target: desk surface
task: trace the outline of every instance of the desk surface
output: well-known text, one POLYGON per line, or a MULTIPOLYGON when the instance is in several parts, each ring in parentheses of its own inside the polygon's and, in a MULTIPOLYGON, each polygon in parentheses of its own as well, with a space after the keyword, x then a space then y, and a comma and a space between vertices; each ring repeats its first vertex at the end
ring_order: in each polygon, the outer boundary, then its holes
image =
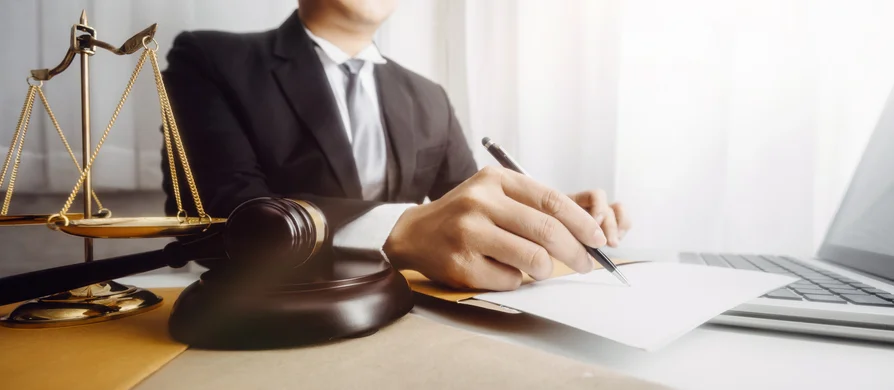
MULTIPOLYGON (((628 375, 682 389, 894 389, 894 376, 889 372, 894 365, 894 346, 888 345, 711 325, 704 325, 657 352, 643 352, 582 331, 525 314, 515 315, 494 312, 421 297, 413 312, 437 321, 513 343, 520 344, 612 369, 628 375)), ((197 278, 195 274, 133 276, 119 281, 144 287, 170 287, 185 286, 197 278)))

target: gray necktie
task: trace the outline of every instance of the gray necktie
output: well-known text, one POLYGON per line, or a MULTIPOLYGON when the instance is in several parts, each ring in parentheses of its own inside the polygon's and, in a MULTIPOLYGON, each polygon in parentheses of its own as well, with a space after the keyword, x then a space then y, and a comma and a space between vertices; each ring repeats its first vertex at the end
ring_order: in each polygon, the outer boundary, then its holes
POLYGON ((380 115, 374 107, 369 91, 365 91, 360 82, 358 73, 366 61, 351 58, 340 66, 347 76, 346 93, 346 99, 352 138, 352 149, 361 185, 363 200, 377 200, 384 194, 386 181, 387 158, 385 140, 380 115))

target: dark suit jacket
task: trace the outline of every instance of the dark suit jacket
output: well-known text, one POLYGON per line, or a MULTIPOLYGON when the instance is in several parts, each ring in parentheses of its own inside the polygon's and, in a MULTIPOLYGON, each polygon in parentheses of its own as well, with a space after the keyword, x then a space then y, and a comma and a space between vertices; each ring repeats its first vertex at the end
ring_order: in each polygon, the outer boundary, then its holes
MULTIPOLYGON (((380 203, 361 200, 361 188, 351 149, 329 84, 318 56, 296 12, 277 29, 265 32, 242 34, 206 31, 180 33, 168 55, 168 68, 162 74, 205 209, 214 217, 225 217, 242 202, 257 197, 285 197, 309 200, 322 209, 333 231, 380 203)), ((375 74, 384 121, 399 172, 396 186, 389 196, 388 202, 422 202, 427 195, 434 201, 475 173, 477 167, 444 90, 439 86, 389 60, 387 64, 375 66, 375 74)), ((170 216, 177 212, 167 165, 163 165, 164 189, 168 195, 166 211, 170 216)), ((188 187, 181 185, 185 203, 189 200, 188 187)))

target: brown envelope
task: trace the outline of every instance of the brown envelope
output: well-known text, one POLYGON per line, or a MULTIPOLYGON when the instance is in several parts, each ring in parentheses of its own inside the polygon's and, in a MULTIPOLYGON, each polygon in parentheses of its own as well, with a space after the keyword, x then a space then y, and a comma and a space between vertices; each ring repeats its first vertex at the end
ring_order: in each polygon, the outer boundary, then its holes
MULTIPOLYGON (((403 270, 401 272, 415 292, 423 294, 447 301, 477 306, 510 313, 519 313, 515 310, 487 302, 475 300, 474 297, 487 291, 479 290, 457 290, 432 281, 427 278, 419 272, 410 270, 403 270)), ((573 274, 575 272, 563 263, 553 260, 554 265, 551 277, 552 278, 573 274)), ((633 261, 612 259, 616 265, 633 263, 633 261)), ((535 281, 526 274, 522 283, 527 284, 535 281)), ((604 268, 600 265, 596 264, 596 269, 604 268)))
MULTIPOLYGON (((103 322, 63 328, 23 329, 0 327, 0 377, 3 381, 1 387, 7 389, 129 389, 186 350, 187 346, 174 341, 168 336, 167 323, 172 306, 182 289, 150 289, 164 299, 160 307, 148 312, 124 318, 103 322)), ((0 306, 0 313, 5 314, 14 309, 15 305, 0 306)))

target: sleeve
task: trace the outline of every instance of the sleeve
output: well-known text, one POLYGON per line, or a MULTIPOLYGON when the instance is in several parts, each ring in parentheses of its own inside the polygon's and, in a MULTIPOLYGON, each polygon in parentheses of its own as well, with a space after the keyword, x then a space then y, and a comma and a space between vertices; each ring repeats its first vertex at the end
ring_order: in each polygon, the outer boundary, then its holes
POLYGON ((431 200, 436 200, 475 174, 478 170, 477 164, 470 149, 446 92, 441 89, 448 112, 448 122, 447 149, 433 185, 428 195, 431 200))
MULTIPOLYGON (((207 60, 195 34, 185 31, 176 38, 167 58, 169 64, 163 75, 167 90, 194 176, 207 212, 215 217, 225 217, 242 202, 259 197, 283 197, 306 200, 313 203, 322 210, 333 236, 352 249, 369 247, 372 253, 381 253, 381 244, 365 244, 365 236, 373 226, 379 224, 389 229, 381 233, 387 235, 400 214, 397 207, 388 207, 369 215, 370 210, 377 210, 382 203, 351 199, 324 197, 307 194, 278 194, 271 191, 245 131, 246 126, 236 100, 226 94, 222 76, 217 73, 212 62, 207 60), (349 224, 361 216, 366 216, 356 224, 349 224)), ((165 210, 168 215, 175 215, 177 211, 166 151, 162 150, 163 188, 167 195, 165 210)), ((197 215, 185 181, 179 174, 184 205, 191 215, 197 215)))
POLYGON ((388 260, 383 248, 396 222, 407 209, 417 204, 383 204, 372 209, 356 219, 346 224, 333 237, 333 247, 342 252, 352 253, 366 257, 373 257, 388 260))

